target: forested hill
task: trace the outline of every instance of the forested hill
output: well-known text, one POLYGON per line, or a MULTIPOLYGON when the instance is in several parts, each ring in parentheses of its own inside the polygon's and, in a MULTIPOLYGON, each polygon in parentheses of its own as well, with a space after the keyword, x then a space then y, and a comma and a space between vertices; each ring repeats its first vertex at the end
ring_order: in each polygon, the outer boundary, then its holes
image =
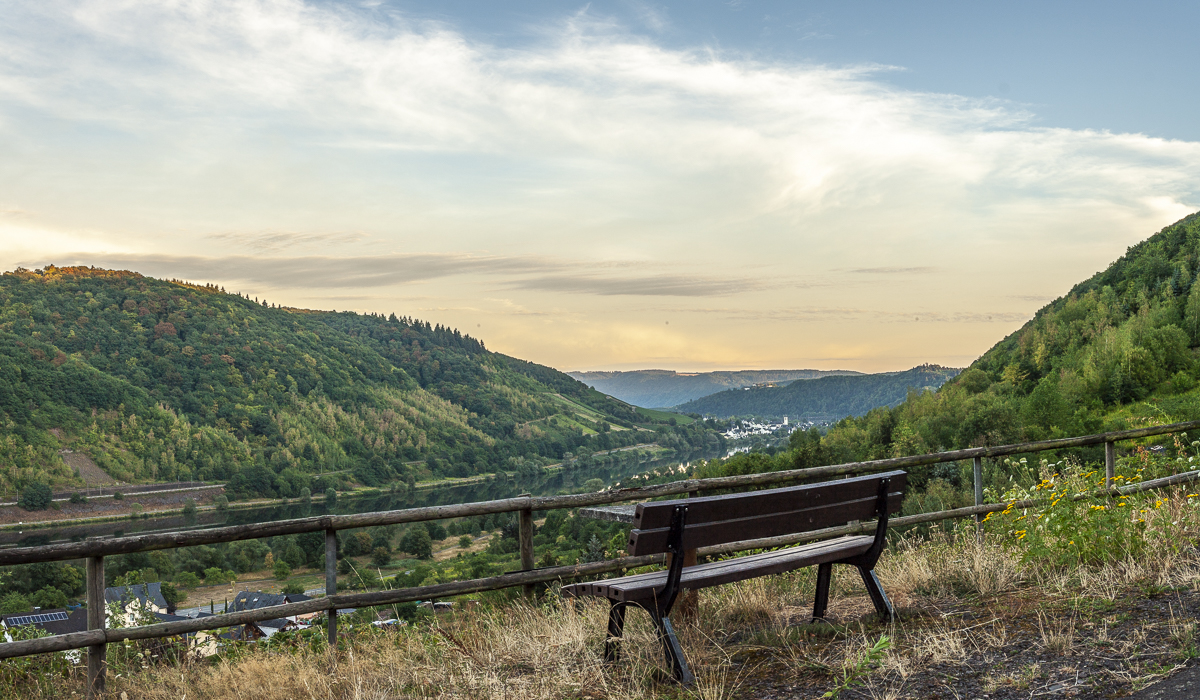
MULTIPOLYGON (((1200 361, 1200 282, 1200 215, 1194 214, 1129 248, 1124 256, 1037 312, 1034 318, 998 343, 935 394, 914 395, 896 407, 875 409, 861 417, 845 419, 823 436, 794 434, 793 449, 750 467, 735 460, 712 469, 716 472, 774 469, 915 454, 979 445, 1001 444, 1093 433, 1108 429, 1200 419, 1200 361)), ((927 469, 917 469, 913 481, 919 485, 927 469)))
POLYGON ((909 393, 936 389, 961 370, 923 364, 908 371, 844 376, 829 376, 803 381, 796 381, 784 386, 762 386, 727 390, 681 404, 674 410, 716 417, 755 416, 774 418, 837 420, 849 416, 860 416, 877 407, 893 406, 904 400, 909 393))
POLYGON ((114 477, 123 481, 228 480, 234 494, 296 496, 301 488, 320 487, 313 475, 336 473, 368 486, 410 477, 463 476, 505 469, 529 460, 547 462, 573 450, 597 450, 655 441, 667 447, 715 447, 718 437, 698 424, 686 427, 652 423, 629 407, 553 369, 488 351, 481 342, 455 330, 406 317, 286 309, 227 293, 217 287, 158 280, 127 271, 51 267, 36 271, 20 270, 0 275, 0 491, 12 492, 36 480, 58 485, 78 483, 59 455, 61 448, 84 452, 114 477))
POLYGON ((569 372, 571 376, 598 390, 632 404, 649 408, 671 407, 727 389, 744 387, 766 383, 784 383, 799 380, 808 380, 826 376, 859 374, 858 372, 839 370, 753 370, 680 373, 669 370, 635 370, 631 371, 605 371, 569 372))

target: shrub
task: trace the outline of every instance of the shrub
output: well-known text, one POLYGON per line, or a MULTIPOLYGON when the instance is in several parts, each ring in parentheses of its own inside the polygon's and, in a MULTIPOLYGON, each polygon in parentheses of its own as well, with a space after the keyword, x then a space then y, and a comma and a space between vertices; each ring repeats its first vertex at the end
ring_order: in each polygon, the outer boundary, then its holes
POLYGON ((216 497, 215 502, 217 511, 222 512, 227 511, 229 504, 228 497, 224 494, 221 494, 216 497))
POLYGON ((307 487, 302 488, 299 496, 301 500, 306 502, 311 501, 311 489, 307 487))
POLYGON ((195 588, 201 585, 201 580, 195 573, 188 571, 184 571, 175 576, 176 583, 186 588, 195 588))
POLYGON ((327 507, 331 507, 336 505, 337 499, 337 491, 332 487, 328 487, 325 492, 325 502, 327 507))
POLYGON ((392 557, 391 553, 385 547, 377 547, 372 551, 371 560, 374 565, 378 567, 386 566, 391 563, 392 557))
POLYGON ((360 556, 372 552, 372 539, 368 533, 360 530, 353 533, 344 540, 343 547, 343 552, 345 556, 360 556))
MULTIPOLYGON (((1183 545, 1159 529, 1165 525, 1160 510, 1168 504, 1168 497, 1159 492, 1145 492, 1114 497, 1093 494, 1104 486, 1103 468, 1090 469, 1067 461, 1053 463, 1042 459, 1040 467, 1041 480, 1031 488, 1010 487, 1003 496, 1011 504, 1003 511, 989 514, 985 519, 993 531, 998 530, 1021 550, 1023 559, 1047 561, 1053 565, 1095 564, 1142 556, 1149 546, 1178 548, 1183 545), (1046 503, 1018 510, 1014 503, 1026 499, 1044 499, 1046 503)), ((1177 461, 1153 455, 1140 446, 1135 456, 1118 460, 1114 486, 1125 486, 1172 470, 1172 464, 1184 463, 1182 455, 1177 461)), ((1200 525, 1200 498, 1193 494, 1186 498, 1186 507, 1172 518, 1187 517, 1200 525)))
POLYGON ((113 499, 119 501, 123 500, 124 499, 124 495, 122 492, 118 491, 113 494, 113 499))
POLYGON ((69 498, 69 502, 73 504, 80 504, 87 503, 88 499, 82 494, 78 492, 74 492, 69 498))
POLYGON ((32 606, 29 600, 24 596, 16 592, 11 592, 0 599, 0 614, 19 613, 31 610, 32 606))
POLYGON ((467 549, 471 546, 473 542, 472 538, 468 535, 462 535, 458 541, 458 547, 463 549, 467 549))
POLYGON ((449 536, 446 528, 436 521, 425 521, 424 525, 428 532, 432 541, 439 541, 444 539, 449 536))
POLYGON ((429 559, 432 555, 432 541, 428 531, 425 527, 417 526, 409 528, 401 539, 399 546, 401 550, 421 559, 429 559))
POLYGON ((237 573, 231 570, 223 570, 218 567, 211 567, 204 570, 204 578, 207 585, 218 585, 226 583, 231 583, 237 580, 237 573))
POLYGON ((296 582, 292 582, 284 585, 280 591, 284 594, 302 594, 304 590, 302 585, 296 582))
POLYGON ((285 561, 282 560, 275 563, 273 569, 273 574, 276 579, 282 581, 288 579, 292 573, 292 567, 285 561))
POLYGON ((46 586, 41 589, 30 596, 29 602, 33 605, 44 609, 55 608, 62 608, 66 606, 68 602, 67 595, 57 588, 50 586, 46 586))
POLYGON ((43 510, 47 509, 52 501, 52 493, 50 487, 44 483, 38 482, 34 482, 26 487, 21 494, 18 503, 20 507, 28 511, 43 510))
POLYGON ((174 586, 167 582, 160 582, 160 590, 163 598, 169 607, 173 608, 184 598, 174 586))
POLYGON ((184 503, 182 511, 185 516, 192 516, 196 514, 197 510, 196 501, 192 498, 187 498, 184 503))

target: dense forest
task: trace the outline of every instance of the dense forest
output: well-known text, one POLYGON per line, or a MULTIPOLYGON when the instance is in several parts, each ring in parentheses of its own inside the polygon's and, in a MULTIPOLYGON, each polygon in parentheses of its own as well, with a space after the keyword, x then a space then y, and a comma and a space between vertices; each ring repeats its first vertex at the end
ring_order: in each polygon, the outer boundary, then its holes
POLYGON ((0 492, 11 494, 37 482, 66 487, 80 482, 59 454, 64 448, 84 453, 120 481, 225 480, 231 496, 298 496, 303 489, 323 490, 332 479, 376 486, 397 479, 465 476, 508 469, 519 459, 545 464, 581 448, 594 451, 650 442, 677 449, 719 448, 721 437, 699 423, 686 426, 657 421, 555 370, 488 351, 480 341, 458 331, 408 317, 290 309, 226 292, 216 286, 152 279, 133 272, 51 266, 41 270, 18 270, 0 275, 0 492))
POLYGON ((922 365, 906 371, 842 376, 828 376, 802 381, 794 381, 783 386, 758 386, 723 391, 681 404, 674 410, 717 417, 752 416, 779 418, 786 416, 796 420, 839 419, 849 416, 861 416, 874 408, 895 406, 905 400, 910 391, 936 390, 960 370, 932 365, 922 365))
MULTIPOLYGON (((898 406, 873 409, 862 416, 844 419, 826 433, 794 433, 788 448, 774 454, 739 455, 729 460, 714 462, 702 470, 704 476, 772 470, 932 452, 966 447, 1044 439, 1200 418, 1199 362, 1200 331, 1200 215, 1193 214, 1129 249, 1120 259, 1037 312, 1034 318, 997 344, 937 392, 914 392, 898 406)), ((951 487, 965 488, 966 475, 952 465, 915 469, 909 482, 917 486, 938 477, 951 487)), ((994 465, 993 478, 1006 478, 1003 465, 994 465)))

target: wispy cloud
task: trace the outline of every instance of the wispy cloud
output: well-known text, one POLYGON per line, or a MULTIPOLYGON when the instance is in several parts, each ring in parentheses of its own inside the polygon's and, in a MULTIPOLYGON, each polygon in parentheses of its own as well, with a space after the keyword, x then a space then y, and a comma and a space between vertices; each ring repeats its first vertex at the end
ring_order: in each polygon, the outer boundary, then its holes
POLYGON ((919 274, 925 274, 935 272, 937 268, 931 267, 873 267, 869 268, 852 269, 848 271, 853 274, 882 274, 886 275, 919 274))
MULTIPOLYGON (((447 253, 348 257, 315 256, 295 257, 226 256, 220 257, 111 254, 69 254, 61 257, 69 263, 134 269, 151 275, 201 280, 226 279, 286 289, 324 288, 329 289, 362 288, 409 284, 456 276, 486 277, 502 288, 613 296, 724 296, 767 287, 762 281, 731 277, 636 273, 640 265, 627 262, 598 267, 616 272, 608 276, 594 272, 597 267, 578 262, 531 256, 493 256, 447 253)), ((364 300, 378 297, 357 295, 328 295, 329 300, 364 300)))
MULTIPOLYGON (((268 0, 145 3, 110 0, 6 4, 0 34, 0 147, 12 144, 0 165, 0 264, 80 261, 202 281, 252 283, 274 298, 386 308, 418 291, 464 327, 486 321, 506 350, 565 366, 607 363, 589 352, 671 352, 685 367, 746 360, 770 345, 802 357, 821 357, 829 334, 858 323, 880 356, 916 357, 924 340, 898 326, 920 319, 946 327, 928 360, 980 352, 996 341, 993 323, 1018 324, 1043 300, 1019 291, 1060 293, 1118 256, 1130 243, 1193 210, 1200 198, 1200 144, 1130 134, 1049 128, 1009 103, 898 89, 886 81, 894 67, 757 60, 704 47, 680 51, 584 11, 547 22, 539 39, 516 48, 493 45, 384 5, 268 0), (590 336, 548 347, 530 324, 577 324, 584 316, 618 342, 600 344, 590 336), (668 325, 648 300, 665 298, 710 323, 668 325), (499 313, 478 301, 508 295, 525 311, 499 313)), ((647 3, 644 21, 669 30, 668 19, 647 3)))

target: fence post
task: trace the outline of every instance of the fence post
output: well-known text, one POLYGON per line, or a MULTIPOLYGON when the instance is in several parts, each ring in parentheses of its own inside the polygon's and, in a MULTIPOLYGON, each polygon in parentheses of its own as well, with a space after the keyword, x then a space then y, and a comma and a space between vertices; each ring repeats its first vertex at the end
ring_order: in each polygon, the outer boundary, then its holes
MULTIPOLYGON (((983 505, 983 488, 982 457, 973 457, 974 502, 976 506, 983 505)), ((977 537, 982 537, 983 533, 983 514, 975 514, 977 537)))
POLYGON ((1110 441, 1105 443, 1105 489, 1112 489, 1115 475, 1115 443, 1110 441))
MULTIPOLYGON (((336 532, 332 529, 327 529, 325 533, 326 577, 325 593, 327 598, 336 594, 337 584, 337 547, 336 532)), ((328 623, 327 636, 330 649, 335 649, 337 641, 337 610, 329 609, 327 615, 328 623)))
MULTIPOLYGON (((104 564, 102 555, 87 558, 86 573, 87 623, 88 630, 103 630, 106 625, 105 615, 106 614, 104 564)), ((88 659, 86 696, 88 700, 96 700, 104 695, 106 682, 106 643, 88 646, 88 659)))
MULTIPOLYGON (((520 510, 518 519, 520 555, 522 570, 531 570, 535 566, 533 541, 534 533, 534 525, 532 509, 528 507, 520 510)), ((525 597, 532 597, 534 593, 534 585, 525 585, 524 590, 525 597)), ((529 497, 530 493, 520 494, 520 497, 529 497)))

